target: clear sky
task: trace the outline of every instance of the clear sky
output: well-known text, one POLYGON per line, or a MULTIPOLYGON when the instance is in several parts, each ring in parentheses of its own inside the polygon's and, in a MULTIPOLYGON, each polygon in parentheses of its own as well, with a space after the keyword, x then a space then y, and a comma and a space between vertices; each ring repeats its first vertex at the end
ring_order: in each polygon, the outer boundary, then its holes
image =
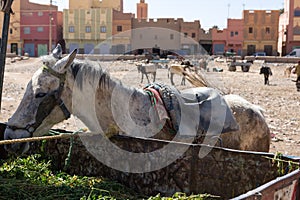
MULTIPOLYGON (((145 0, 146 3, 148 3, 148 18, 182 18, 186 21, 200 20, 201 27, 207 30, 215 25, 222 29, 227 26, 227 17, 231 18, 242 19, 242 9, 251 10, 276 10, 280 9, 284 7, 284 0, 145 0)), ((136 13, 136 4, 141 0, 123 0, 124 4, 124 12, 136 13)), ((68 8, 69 0, 53 0, 53 4, 57 5, 59 8, 59 10, 63 10, 64 8, 68 8)), ((29 1, 44 4, 49 4, 51 0, 31 0, 29 1)), ((80 1, 85 1, 83 0, 77 0, 80 1)))

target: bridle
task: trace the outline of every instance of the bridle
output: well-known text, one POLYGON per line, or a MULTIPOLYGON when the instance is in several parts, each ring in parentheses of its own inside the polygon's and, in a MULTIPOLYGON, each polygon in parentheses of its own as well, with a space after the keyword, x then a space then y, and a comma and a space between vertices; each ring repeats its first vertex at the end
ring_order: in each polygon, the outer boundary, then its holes
POLYGON ((61 73, 57 72, 51 68, 44 65, 42 68, 43 71, 52 75, 59 79, 59 88, 47 94, 46 95, 43 99, 38 108, 37 111, 36 119, 34 123, 26 125, 25 127, 12 126, 7 124, 6 127, 12 130, 25 130, 30 133, 31 138, 32 137, 35 130, 40 126, 43 121, 51 112, 54 108, 55 106, 59 106, 63 113, 65 118, 66 119, 70 118, 71 113, 70 112, 61 98, 62 93, 64 88, 66 77, 66 73, 61 73))

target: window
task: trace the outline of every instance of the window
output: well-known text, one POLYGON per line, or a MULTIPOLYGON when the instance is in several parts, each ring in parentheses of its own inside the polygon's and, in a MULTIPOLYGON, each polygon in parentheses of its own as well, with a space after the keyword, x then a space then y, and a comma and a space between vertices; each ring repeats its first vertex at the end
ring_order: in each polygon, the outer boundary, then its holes
POLYGON ((295 9, 294 12, 294 16, 296 17, 300 17, 300 10, 299 9, 295 9))
POLYGON ((30 27, 24 27, 24 34, 30 34, 30 27))
POLYGON ((38 16, 43 16, 43 12, 41 11, 39 11, 38 14, 38 16))
POLYGON ((43 27, 37 27, 37 32, 43 32, 43 30, 44 32, 43 27))
POLYGON ((9 34, 13 34, 13 29, 11 27, 9 32, 11 33, 9 34))
POLYGON ((249 31, 249 33, 253 33, 253 27, 249 27, 248 33, 249 31))
POLYGON ((188 35, 188 33, 184 33, 184 37, 187 37, 188 35))
POLYGON ((102 33, 106 33, 106 26, 101 26, 100 29, 101 34, 102 33))
POLYGON ((122 32, 122 26, 117 26, 117 30, 118 32, 122 32))
POLYGON ((238 31, 237 32, 236 30, 235 35, 238 35, 238 31))
POLYGON ((70 33, 74 33, 75 31, 75 30, 74 26, 69 26, 69 31, 70 33))
POLYGON ((91 33, 91 26, 86 26, 85 29, 86 33, 91 33))
POLYGON ((174 38, 174 34, 170 34, 170 40, 173 40, 174 38))
POLYGON ((270 27, 266 27, 265 33, 268 34, 270 34, 270 27))
POLYGON ((231 38, 232 37, 234 36, 234 32, 232 30, 230 33, 231 38))
POLYGON ((192 33, 192 38, 195 38, 196 37, 196 33, 192 33))

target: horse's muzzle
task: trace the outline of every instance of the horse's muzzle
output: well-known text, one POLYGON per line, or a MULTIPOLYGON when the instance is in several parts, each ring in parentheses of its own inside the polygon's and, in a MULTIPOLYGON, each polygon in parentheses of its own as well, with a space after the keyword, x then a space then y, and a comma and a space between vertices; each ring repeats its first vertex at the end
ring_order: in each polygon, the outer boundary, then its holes
POLYGON ((6 144, 4 147, 6 151, 17 154, 21 154, 26 153, 29 149, 29 144, 28 142, 20 143, 15 143, 14 144, 13 139, 19 139, 26 138, 30 137, 30 133, 26 131, 22 130, 12 130, 8 128, 6 128, 4 134, 4 140, 11 140, 11 144, 6 144))

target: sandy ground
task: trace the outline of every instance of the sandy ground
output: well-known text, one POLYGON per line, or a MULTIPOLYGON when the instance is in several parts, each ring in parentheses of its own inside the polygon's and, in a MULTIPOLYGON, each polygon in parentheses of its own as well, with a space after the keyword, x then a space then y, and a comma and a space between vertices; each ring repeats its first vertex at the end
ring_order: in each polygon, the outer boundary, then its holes
MULTIPOLYGON (((221 88, 231 93, 240 95, 249 101, 262 107, 265 111, 265 116, 272 133, 272 140, 270 148, 270 152, 279 152, 290 155, 300 156, 300 150, 299 146, 300 140, 300 114, 297 113, 300 111, 300 93, 296 91, 295 83, 291 81, 296 79, 294 74, 289 78, 284 77, 284 70, 287 64, 267 64, 271 67, 273 74, 270 78, 270 85, 264 85, 263 75, 259 75, 260 64, 258 63, 252 65, 249 72, 242 72, 239 66, 236 72, 229 72, 225 63, 214 62, 210 64, 211 71, 206 74, 211 82, 221 88), (213 67, 223 68, 223 72, 211 72, 213 67)), ((7 63, 5 67, 4 81, 1 108, 0 121, 5 123, 16 109, 24 94, 27 83, 35 71, 42 65, 39 58, 30 58, 29 60, 25 60, 14 63, 10 63, 10 59, 7 59, 7 63)), ((125 84, 141 88, 145 86, 146 82, 140 83, 141 74, 138 74, 136 67, 132 62, 125 62, 118 61, 114 62, 106 62, 102 63, 103 68, 108 69, 113 77, 120 79, 125 84)), ((78 129, 76 121, 72 118, 57 125, 55 128, 61 128, 71 130, 78 129)), ((166 69, 158 69, 156 81, 163 82, 170 85, 166 69)), ((177 76, 175 78, 176 88, 181 89, 192 87, 188 82, 186 86, 179 86, 181 77, 177 76)))

